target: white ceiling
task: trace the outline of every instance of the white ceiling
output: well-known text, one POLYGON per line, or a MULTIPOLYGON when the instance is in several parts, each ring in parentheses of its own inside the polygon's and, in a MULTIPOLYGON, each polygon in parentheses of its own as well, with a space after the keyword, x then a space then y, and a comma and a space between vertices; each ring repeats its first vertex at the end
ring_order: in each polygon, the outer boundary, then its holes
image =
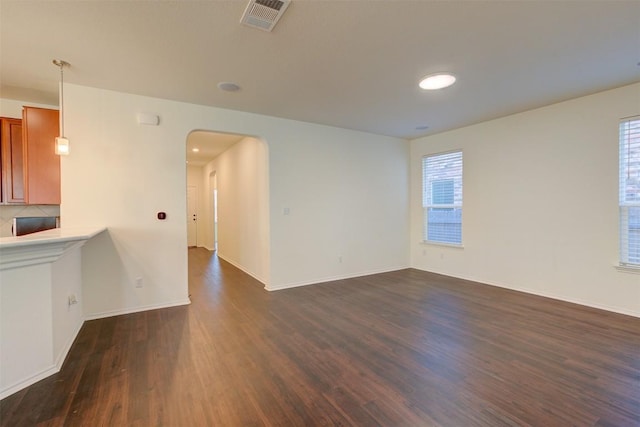
POLYGON ((1 97, 57 104, 58 69, 50 63, 56 57, 72 63, 64 78, 70 83, 312 122, 406 138, 422 136, 640 81, 640 1, 452 1, 358 0, 340 1, 294 0, 271 34, 238 24, 248 0, 233 1, 0 1, 1 97), (438 71, 450 71, 459 78, 456 86, 436 92, 425 92, 416 87, 420 77, 438 71), (236 82, 242 89, 234 93, 220 91, 215 85, 222 81, 236 82))

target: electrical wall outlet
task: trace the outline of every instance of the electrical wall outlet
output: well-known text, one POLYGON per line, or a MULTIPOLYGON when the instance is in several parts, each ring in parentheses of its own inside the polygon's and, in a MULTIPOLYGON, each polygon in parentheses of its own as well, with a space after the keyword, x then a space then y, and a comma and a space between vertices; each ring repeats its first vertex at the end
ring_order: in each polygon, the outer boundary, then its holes
POLYGON ((142 288, 143 286, 143 278, 141 277, 137 277, 135 280, 135 287, 138 288, 142 288))
POLYGON ((68 297, 68 304, 69 306, 77 304, 77 302, 78 302, 76 297, 75 294, 70 294, 68 297))

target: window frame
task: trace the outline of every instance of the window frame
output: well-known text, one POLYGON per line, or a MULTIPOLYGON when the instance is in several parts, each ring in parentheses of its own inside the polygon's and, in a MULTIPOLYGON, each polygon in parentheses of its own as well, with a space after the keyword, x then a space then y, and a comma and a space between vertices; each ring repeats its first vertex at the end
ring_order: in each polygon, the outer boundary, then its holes
MULTIPOLYGON (((637 230, 639 236, 633 236, 639 241, 633 245, 638 254, 634 252, 630 254, 632 224, 629 223, 630 214, 632 210, 636 210, 640 211, 640 187, 637 195, 632 195, 632 200, 628 200, 628 178, 632 172, 630 166, 631 162, 630 157, 633 155, 635 159, 639 154, 632 155, 630 149, 636 149, 640 150, 640 115, 620 119, 619 124, 619 242, 619 266, 626 269, 636 269, 640 270, 640 221, 637 230), (631 131, 624 128, 634 122, 638 130, 633 132, 633 136, 639 140, 631 142, 631 131), (630 262, 630 256, 634 258, 630 262)), ((633 174, 640 184, 640 164, 634 166, 633 174)))
POLYGON ((464 155, 461 149, 424 155, 422 158, 422 203, 423 210, 422 221, 422 243, 432 245, 438 245, 458 247, 463 247, 463 188, 464 166, 464 155), (430 209, 447 210, 453 212, 459 211, 460 220, 459 223, 460 230, 456 241, 441 240, 430 238, 429 227, 429 215, 430 209), (445 158, 445 156, 459 155, 452 160, 460 165, 451 169, 458 171, 452 175, 444 176, 433 178, 433 171, 430 180, 427 163, 429 159, 445 158), (453 180, 453 203, 433 203, 434 195, 434 183, 440 181, 449 180, 453 180), (427 196, 427 186, 429 187, 430 197, 427 196), (456 180, 458 184, 458 188, 456 191, 456 180))

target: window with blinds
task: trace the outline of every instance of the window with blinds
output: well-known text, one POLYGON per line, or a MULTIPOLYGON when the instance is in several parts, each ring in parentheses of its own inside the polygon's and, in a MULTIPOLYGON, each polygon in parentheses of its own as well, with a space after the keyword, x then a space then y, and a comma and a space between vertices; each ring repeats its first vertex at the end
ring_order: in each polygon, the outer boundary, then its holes
POLYGON ((462 179, 463 167, 463 159, 461 151, 427 156, 423 157, 423 241, 458 245, 462 245, 462 205, 463 183, 462 179))
POLYGON ((619 132, 620 155, 619 180, 620 237, 620 261, 621 265, 640 267, 640 116, 621 120, 619 132))

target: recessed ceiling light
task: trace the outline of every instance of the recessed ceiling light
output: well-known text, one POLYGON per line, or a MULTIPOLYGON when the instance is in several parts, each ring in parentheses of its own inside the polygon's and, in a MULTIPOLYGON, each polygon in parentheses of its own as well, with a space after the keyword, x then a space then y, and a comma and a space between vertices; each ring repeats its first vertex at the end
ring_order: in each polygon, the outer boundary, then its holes
POLYGON ((426 76, 420 81, 419 85, 421 89, 428 90, 433 90, 442 89, 450 86, 454 84, 456 80, 455 76, 447 73, 439 73, 426 76))
POLYGON ((196 153, 200 151, 199 148, 192 148, 192 152, 196 152, 196 153))
POLYGON ((221 82, 217 84, 217 87, 221 90, 230 92, 234 92, 240 90, 240 86, 232 82, 221 82))

